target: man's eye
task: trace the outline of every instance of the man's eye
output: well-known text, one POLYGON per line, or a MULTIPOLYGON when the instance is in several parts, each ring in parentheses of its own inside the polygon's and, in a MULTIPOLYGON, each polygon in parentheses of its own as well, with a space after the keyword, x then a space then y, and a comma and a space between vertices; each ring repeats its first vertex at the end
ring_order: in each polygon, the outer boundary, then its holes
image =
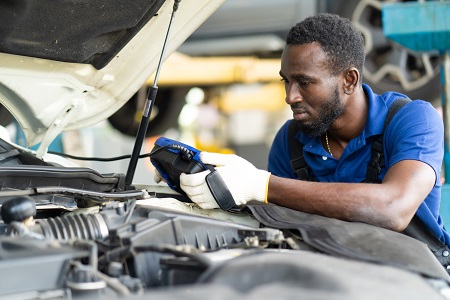
POLYGON ((299 85, 304 86, 306 86, 310 84, 310 82, 308 81, 302 81, 304 82, 299 82, 299 85))
POLYGON ((285 83, 288 83, 288 80, 285 78, 282 78, 279 80, 285 83))

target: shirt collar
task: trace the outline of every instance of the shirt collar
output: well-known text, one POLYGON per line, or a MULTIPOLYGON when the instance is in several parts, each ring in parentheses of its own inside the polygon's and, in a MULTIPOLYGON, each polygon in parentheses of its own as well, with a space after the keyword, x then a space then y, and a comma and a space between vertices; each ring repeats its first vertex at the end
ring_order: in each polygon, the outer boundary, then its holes
POLYGON ((372 89, 368 85, 362 84, 363 90, 368 100, 368 115, 365 127, 361 135, 362 138, 367 138, 371 136, 381 134, 383 131, 384 122, 387 111, 386 99, 380 95, 373 93, 372 89))

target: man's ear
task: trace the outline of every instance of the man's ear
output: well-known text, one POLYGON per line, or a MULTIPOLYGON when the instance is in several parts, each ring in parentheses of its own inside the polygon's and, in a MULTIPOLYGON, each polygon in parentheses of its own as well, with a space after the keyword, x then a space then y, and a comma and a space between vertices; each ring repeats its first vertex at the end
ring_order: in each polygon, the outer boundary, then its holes
POLYGON ((350 95, 354 92, 357 86, 360 79, 360 74, 358 70, 353 67, 344 72, 344 85, 343 89, 345 94, 350 95))

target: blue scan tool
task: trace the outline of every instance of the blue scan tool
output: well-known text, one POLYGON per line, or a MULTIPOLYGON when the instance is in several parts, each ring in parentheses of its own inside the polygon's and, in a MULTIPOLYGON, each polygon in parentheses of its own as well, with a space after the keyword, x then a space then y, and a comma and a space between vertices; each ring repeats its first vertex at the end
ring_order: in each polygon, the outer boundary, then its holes
POLYGON ((184 191, 180 187, 180 178, 181 173, 192 174, 207 170, 214 171, 214 168, 210 165, 202 163, 199 156, 201 151, 178 141, 163 137, 161 137, 156 140, 150 156, 151 163, 152 163, 171 188, 181 194, 186 195, 184 191))
MULTIPOLYGON (((155 146, 150 154, 150 159, 152 163, 171 188, 181 194, 186 196, 186 194, 180 187, 180 176, 182 173, 191 174, 198 173, 207 170, 211 172, 205 176, 205 180, 212 195, 221 209, 228 211, 232 209, 236 205, 232 195, 219 173, 212 165, 204 164, 200 159, 200 151, 194 148, 180 142, 163 137, 159 137, 155 142, 155 146)), ((189 202, 193 202, 187 197, 181 201, 189 202)))

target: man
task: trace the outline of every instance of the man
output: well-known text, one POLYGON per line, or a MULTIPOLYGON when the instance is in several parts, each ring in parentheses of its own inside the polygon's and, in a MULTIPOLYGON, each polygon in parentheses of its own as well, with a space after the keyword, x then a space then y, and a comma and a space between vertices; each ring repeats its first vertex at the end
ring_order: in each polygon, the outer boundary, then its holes
MULTIPOLYGON (((362 83, 362 70, 364 62, 364 46, 362 37, 349 20, 330 14, 321 14, 306 19, 293 27, 288 34, 287 43, 282 55, 280 75, 285 84, 287 104, 291 107, 294 119, 300 124, 295 138, 303 144, 304 157, 317 182, 298 180, 290 164, 288 120, 276 135, 269 156, 268 171, 257 169, 247 161, 235 155, 225 155, 205 152, 200 155, 203 162, 214 165, 237 205, 242 205, 250 202, 271 203, 297 210, 345 220, 363 222, 400 232, 406 228, 415 214, 443 243, 450 244, 450 235, 444 230, 439 210, 441 188, 440 175, 443 156, 443 125, 440 116, 428 102, 417 100, 408 103, 398 111, 384 131, 384 144, 385 166, 379 177, 381 183, 363 183, 371 153, 371 146, 374 136, 383 132, 383 125, 388 109, 396 99, 407 97, 391 91, 378 96, 366 85, 362 83)), ((206 172, 190 175, 182 174, 180 178, 182 188, 192 200, 204 208, 214 208, 219 207, 213 196, 205 179, 210 172, 206 172)))

